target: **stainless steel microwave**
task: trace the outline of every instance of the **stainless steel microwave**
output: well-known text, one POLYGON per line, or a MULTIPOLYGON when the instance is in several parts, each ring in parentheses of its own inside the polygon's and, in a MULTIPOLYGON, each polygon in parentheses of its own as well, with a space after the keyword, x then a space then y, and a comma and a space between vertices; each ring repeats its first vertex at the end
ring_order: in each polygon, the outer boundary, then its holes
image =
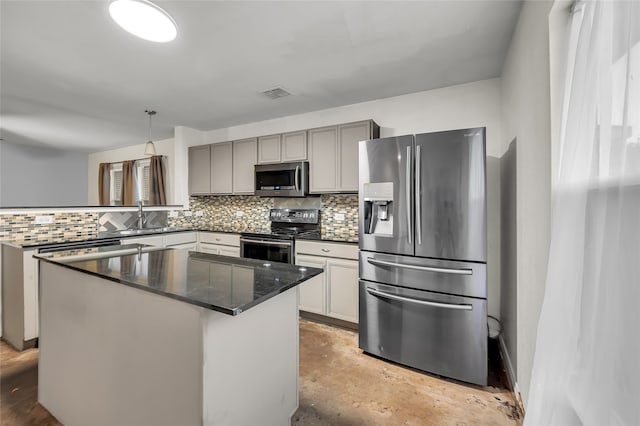
POLYGON ((265 164, 255 165, 255 195, 259 196, 276 197, 303 197, 307 195, 309 190, 309 163, 304 160, 299 162, 295 162, 272 164, 265 164))

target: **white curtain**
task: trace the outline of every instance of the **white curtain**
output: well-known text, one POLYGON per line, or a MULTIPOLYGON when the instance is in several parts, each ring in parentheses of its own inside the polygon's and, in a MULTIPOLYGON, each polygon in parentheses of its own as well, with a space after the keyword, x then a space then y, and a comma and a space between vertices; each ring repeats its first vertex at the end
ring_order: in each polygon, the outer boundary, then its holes
POLYGON ((539 324, 531 387, 524 425, 640 425, 640 42, 640 1, 603 1, 597 0, 578 3, 571 22, 559 175, 553 191, 552 231, 548 272, 544 299, 539 324))

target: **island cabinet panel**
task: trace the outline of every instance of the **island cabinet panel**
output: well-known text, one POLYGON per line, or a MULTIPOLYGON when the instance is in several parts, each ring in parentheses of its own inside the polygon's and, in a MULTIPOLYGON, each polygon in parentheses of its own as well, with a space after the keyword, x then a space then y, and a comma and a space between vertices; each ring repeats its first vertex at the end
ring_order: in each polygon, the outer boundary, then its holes
POLYGON ((281 162, 302 161, 307 159, 307 130, 288 133, 282 135, 281 150, 281 162))
POLYGON ((324 272, 300 285, 299 310, 309 312, 358 324, 358 246, 354 244, 343 244, 327 242, 302 241, 296 242, 296 264, 302 266, 323 268, 324 272))
POLYGON ((209 194, 211 191, 210 181, 211 183, 211 149, 210 145, 205 145, 201 146, 190 147, 188 151, 189 163, 188 183, 189 187, 189 193, 193 195, 202 194, 209 194))
POLYGON ((192 250, 196 250, 197 246, 197 232, 183 232, 179 233, 164 234, 163 246, 169 248, 175 248, 192 250))
POLYGON ((281 162, 281 135, 271 135, 269 136, 265 136, 258 138, 258 164, 277 163, 281 162))
POLYGON ((231 194, 233 191, 233 146, 232 142, 225 142, 223 143, 216 143, 211 145, 211 155, 210 159, 211 165, 211 178, 210 185, 212 194, 231 194))
MULTIPOLYGON (((298 408, 298 371, 299 335, 297 289, 291 288, 233 316, 169 297, 121 284, 59 265, 43 262, 41 292, 42 331, 40 339, 38 401, 61 422, 70 425, 283 425, 291 423, 291 416, 298 408)), ((201 287, 199 297, 213 301, 230 296, 227 290, 233 275, 254 282, 243 265, 224 265, 224 260, 191 258, 187 270, 187 282, 195 285, 213 276, 222 286, 201 287)), ((253 288, 232 285, 233 294, 253 296, 253 288)))
POLYGON ((255 190, 254 188, 255 182, 255 169, 254 167, 257 162, 257 137, 248 139, 233 141, 233 194, 253 194, 255 190))
POLYGON ((338 182, 336 166, 336 158, 338 151, 337 140, 338 134, 336 126, 327 127, 325 128, 309 130, 310 192, 334 192, 337 190, 338 182))

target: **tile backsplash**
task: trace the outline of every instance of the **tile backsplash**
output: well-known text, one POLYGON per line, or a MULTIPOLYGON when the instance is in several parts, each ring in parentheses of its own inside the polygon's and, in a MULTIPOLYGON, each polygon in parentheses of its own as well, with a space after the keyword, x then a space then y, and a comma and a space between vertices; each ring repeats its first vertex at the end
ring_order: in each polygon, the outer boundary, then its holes
MULTIPOLYGON (((357 238, 358 214, 358 195, 325 194, 319 197, 311 197, 302 199, 266 198, 251 196, 199 196, 190 198, 190 211, 177 210, 173 212, 178 216, 166 218, 166 212, 144 212, 147 216, 147 226, 176 226, 218 230, 227 232, 266 231, 270 228, 269 209, 276 207, 281 208, 321 208, 321 229, 323 237, 353 240, 357 238), (202 216, 196 216, 196 212, 202 212, 202 216)), ((42 213, 0 214, 0 241, 26 241, 76 239, 96 237, 98 233, 116 229, 122 229, 135 226, 137 212, 112 212, 108 213, 88 212, 52 212, 42 213), (36 216, 51 216, 52 224, 36 224, 36 216)))
POLYGON ((92 212, 88 213, 84 212, 60 212, 58 213, 38 213, 0 214, 0 241, 32 241, 58 239, 80 238, 85 237, 89 238, 97 236, 98 230, 98 213, 92 212), (48 224, 40 224, 36 223, 36 217, 51 216, 52 223, 48 224))
POLYGON ((251 196, 196 196, 190 198, 190 211, 175 211, 176 217, 168 219, 170 226, 181 226, 235 232, 268 230, 270 226, 269 215, 269 210, 274 207, 283 208, 321 208, 321 228, 323 237, 345 239, 353 239, 357 237, 358 217, 358 196, 354 195, 325 194, 319 197, 312 197, 304 199, 266 198, 251 196), (344 215, 344 219, 336 219, 336 214, 344 215), (197 212, 202 212, 202 216, 196 216, 197 212))

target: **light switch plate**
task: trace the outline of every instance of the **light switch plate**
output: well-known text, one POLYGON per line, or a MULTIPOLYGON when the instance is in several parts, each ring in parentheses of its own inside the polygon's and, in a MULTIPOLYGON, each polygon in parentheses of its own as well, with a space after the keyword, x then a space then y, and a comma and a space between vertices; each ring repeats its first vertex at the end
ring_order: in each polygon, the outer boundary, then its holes
POLYGON ((203 211, 196 211, 195 214, 196 217, 202 217, 203 215, 203 211))
POLYGON ((344 221, 345 219, 345 214, 343 213, 335 213, 334 216, 334 220, 339 221, 344 221))
POLYGON ((244 212, 239 210, 237 211, 236 212, 236 217, 242 217, 244 216, 244 212))
POLYGON ((185 217, 189 217, 193 216, 193 212, 189 211, 184 211, 184 215, 185 217))
POLYGON ((45 215, 47 216, 36 216, 35 219, 35 223, 38 224, 49 224, 53 223, 53 216, 49 215, 45 215))
POLYGON ((170 211, 168 216, 171 218, 179 217, 178 216, 178 211, 170 211))

